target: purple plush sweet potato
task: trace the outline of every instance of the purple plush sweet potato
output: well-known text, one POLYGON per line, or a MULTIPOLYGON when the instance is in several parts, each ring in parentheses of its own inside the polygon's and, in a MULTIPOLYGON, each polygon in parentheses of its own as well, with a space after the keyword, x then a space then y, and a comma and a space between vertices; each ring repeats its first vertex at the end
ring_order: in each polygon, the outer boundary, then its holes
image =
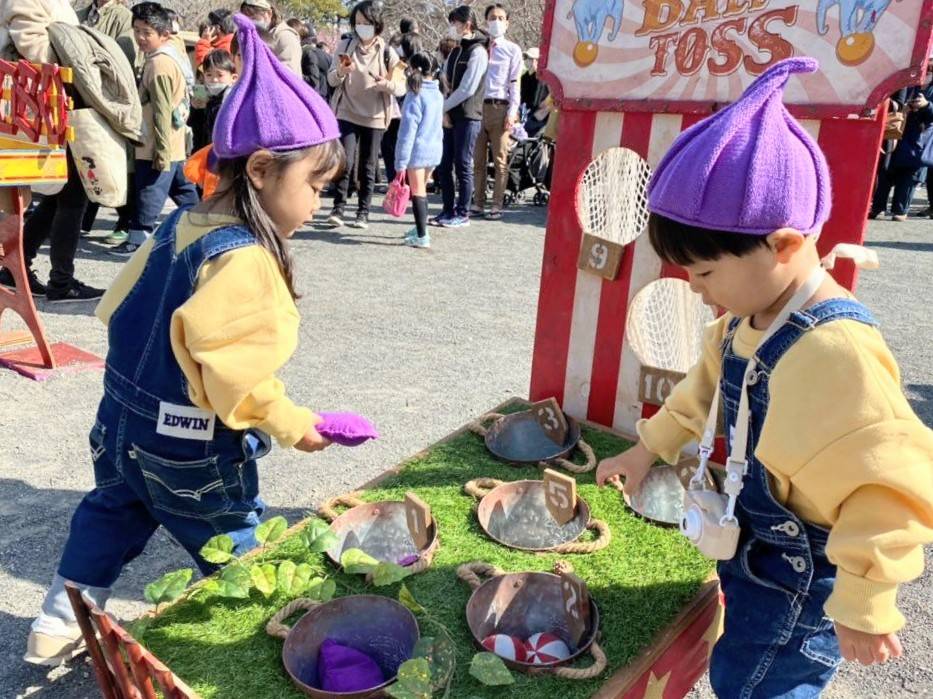
POLYGON ((378 686, 385 682, 385 677, 374 660, 362 652, 338 643, 329 638, 324 640, 320 647, 318 659, 318 673, 320 688, 326 691, 341 693, 367 690, 378 686))
POLYGON ((335 443, 351 447, 360 445, 368 440, 378 438, 379 434, 373 425, 365 418, 354 413, 346 412, 322 412, 318 414, 324 421, 314 427, 319 434, 335 443))

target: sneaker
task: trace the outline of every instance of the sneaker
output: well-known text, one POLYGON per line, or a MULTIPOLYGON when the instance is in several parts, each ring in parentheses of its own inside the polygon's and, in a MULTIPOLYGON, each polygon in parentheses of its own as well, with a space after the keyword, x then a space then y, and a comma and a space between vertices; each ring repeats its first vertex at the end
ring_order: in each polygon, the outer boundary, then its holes
POLYGON ((130 242, 126 240, 107 252, 112 255, 123 258, 130 258, 141 246, 130 242))
POLYGON ((106 243, 112 245, 118 245, 128 240, 129 235, 126 230, 114 230, 105 240, 106 243))
POLYGON ((893 215, 891 216, 891 220, 897 222, 904 222, 908 220, 908 216, 905 214, 901 215, 893 215))
MULTIPOLYGON (((47 287, 39 279, 36 273, 33 269, 29 268, 27 271, 27 279, 32 297, 41 297, 46 295, 47 287)), ((14 280, 11 272, 8 269, 4 268, 0 270, 0 285, 11 289, 15 288, 14 280)))
POLYGON ((454 217, 443 213, 429 219, 429 225, 441 227, 444 227, 449 220, 454 217))
POLYGON ((342 226, 345 222, 343 216, 343 210, 339 208, 334 208, 331 213, 327 220, 328 224, 333 226, 338 227, 342 226))
POLYGON ((74 280, 70 287, 64 290, 59 290, 51 288, 47 291, 46 298, 48 302, 53 303, 82 302, 100 299, 106 292, 102 289, 98 289, 84 284, 78 280, 74 280))
POLYGON ((359 211, 356 215, 355 219, 347 225, 353 228, 362 229, 368 228, 368 211, 359 211))
POLYGON ((411 245, 413 240, 418 237, 417 228, 415 227, 408 231, 405 236, 403 240, 403 244, 407 245, 411 245))
POLYGON ((469 218, 464 216, 455 216, 448 219, 440 225, 445 228, 454 228, 467 227, 471 224, 469 218))
POLYGON ((44 666, 57 666, 75 657, 87 649, 78 624, 67 628, 68 636, 52 635, 34 631, 30 631, 27 641, 27 650, 23 658, 24 661, 32 664, 44 666))
POLYGON ((424 237, 418 237, 416 233, 414 238, 410 240, 406 238, 406 244, 414 248, 427 249, 431 248, 430 239, 430 235, 426 233, 424 237))

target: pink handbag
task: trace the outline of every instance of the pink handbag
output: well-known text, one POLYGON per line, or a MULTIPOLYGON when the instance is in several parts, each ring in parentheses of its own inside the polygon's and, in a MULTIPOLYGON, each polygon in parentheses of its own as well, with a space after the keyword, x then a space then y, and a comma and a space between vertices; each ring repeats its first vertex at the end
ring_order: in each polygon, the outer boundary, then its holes
POLYGON ((410 199, 410 188, 406 182, 406 172, 401 170, 389 186, 383 204, 383 208, 385 212, 394 217, 400 217, 404 216, 407 210, 410 199))

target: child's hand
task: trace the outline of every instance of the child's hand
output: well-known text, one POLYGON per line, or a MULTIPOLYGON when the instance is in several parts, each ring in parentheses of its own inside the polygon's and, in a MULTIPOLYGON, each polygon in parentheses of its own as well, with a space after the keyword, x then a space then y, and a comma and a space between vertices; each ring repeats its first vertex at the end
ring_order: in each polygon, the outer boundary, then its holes
POLYGON ((635 446, 617 456, 605 459, 599 463, 596 474, 597 485, 602 486, 611 481, 618 481, 621 475, 626 479, 623 488, 625 493, 631 496, 637 493, 644 479, 657 457, 651 452, 639 441, 635 446))
MULTIPOLYGON (((322 450, 326 448, 332 444, 331 440, 325 438, 318 433, 314 426, 311 426, 306 433, 293 447, 299 450, 306 452, 314 452, 322 450)), ((320 418, 316 418, 315 425, 321 422, 320 418)))
POLYGON ((889 660, 901 657, 904 652, 901 643, 896 633, 880 634, 872 634, 849 628, 836 622, 835 629, 838 638, 841 654, 846 661, 857 661, 864 665, 870 665, 876 663, 884 663, 889 660))

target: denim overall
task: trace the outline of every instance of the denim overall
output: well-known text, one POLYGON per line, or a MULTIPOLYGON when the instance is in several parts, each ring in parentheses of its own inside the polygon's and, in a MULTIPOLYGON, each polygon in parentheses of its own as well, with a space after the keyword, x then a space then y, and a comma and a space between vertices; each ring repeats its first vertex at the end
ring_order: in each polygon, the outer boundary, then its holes
POLYGON ((107 588, 117 579, 123 566, 140 554, 160 523, 192 556, 205 575, 216 569, 197 554, 208 539, 222 533, 232 536, 239 554, 255 545, 254 529, 265 506, 258 496, 257 459, 270 451, 269 437, 257 430, 236 431, 228 428, 212 414, 198 409, 189 401, 186 379, 173 354, 170 339, 171 314, 192 296, 201 264, 226 252, 257 243, 253 235, 243 227, 218 227, 176 255, 175 228, 182 210, 177 210, 156 232, 153 247, 141 277, 111 318, 103 396, 90 437, 96 487, 83 498, 75 513, 59 569, 60 577, 88 586, 107 588))
MULTIPOLYGON (((719 563, 718 572, 726 606, 725 631, 712 652, 709 680, 718 698, 729 699, 817 697, 830 681, 842 659, 831 619, 826 618, 823 607, 833 588, 837 568, 826 558, 827 529, 805 522, 772 496, 767 469, 753 456, 768 411, 770 374, 788 349, 807 332, 824 323, 846 318, 874 326, 875 321, 865 307, 852 300, 832 299, 792 314, 784 325, 757 350, 757 369, 748 384, 750 419, 748 447, 748 468, 735 510, 742 530, 735 558, 719 563)), ((740 319, 733 320, 722 346, 723 356, 721 390, 729 444, 736 420, 743 378, 749 361, 734 354, 732 343, 740 319)))

